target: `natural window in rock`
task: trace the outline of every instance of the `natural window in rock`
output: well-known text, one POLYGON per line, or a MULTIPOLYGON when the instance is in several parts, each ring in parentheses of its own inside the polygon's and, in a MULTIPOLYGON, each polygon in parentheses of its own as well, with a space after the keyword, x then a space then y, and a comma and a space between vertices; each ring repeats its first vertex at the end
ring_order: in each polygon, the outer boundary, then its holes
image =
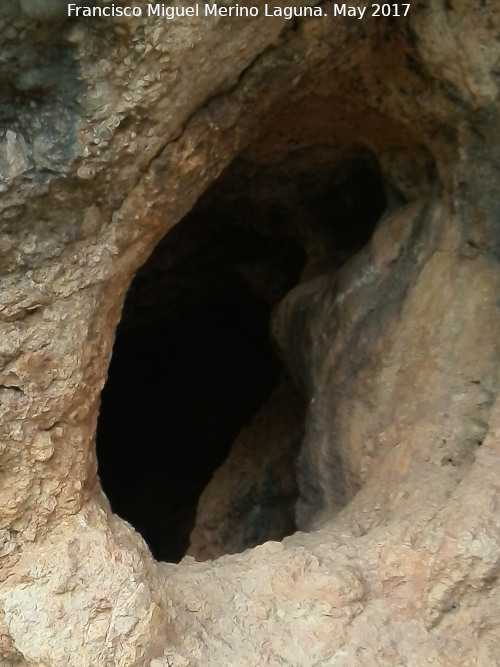
POLYGON ((276 389, 285 373, 270 337, 270 319, 274 307, 311 267, 344 262, 367 242, 385 206, 382 181, 375 163, 365 151, 351 155, 341 164, 302 146, 264 164, 254 149, 237 158, 200 200, 190 214, 166 235, 132 282, 117 333, 98 424, 97 453, 101 483, 114 511, 141 532, 156 559, 178 562, 187 551, 197 512, 201 520, 226 526, 216 548, 203 543, 206 525, 196 533, 194 556, 202 558, 239 550, 270 539, 281 539, 295 530, 294 506, 298 496, 296 466, 302 433, 301 408, 282 405, 291 399, 289 390, 276 389), (266 441, 273 447, 272 423, 288 410, 297 417, 284 451, 263 464, 252 460, 253 456, 265 459, 266 441), (227 516, 219 519, 203 503, 216 496, 233 493, 233 498, 226 498, 227 516), (238 461, 248 468, 262 468, 249 483, 247 470, 238 471, 238 461), (241 472, 249 484, 238 495, 234 487, 241 472), (230 451, 233 446, 246 449, 245 458, 231 457, 230 451), (200 495, 213 476, 209 494, 200 495))

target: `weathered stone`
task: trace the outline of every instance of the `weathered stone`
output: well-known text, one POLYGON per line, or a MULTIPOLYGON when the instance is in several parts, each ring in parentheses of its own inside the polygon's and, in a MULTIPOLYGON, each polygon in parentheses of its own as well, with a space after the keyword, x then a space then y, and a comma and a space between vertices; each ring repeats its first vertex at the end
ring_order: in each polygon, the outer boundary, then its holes
POLYGON ((283 538, 295 530, 295 515, 294 508, 298 493, 295 470, 297 456, 303 429, 303 405, 287 378, 283 378, 273 395, 249 426, 244 428, 236 440, 225 463, 218 469, 200 497, 195 527, 192 533, 188 554, 199 560, 215 559, 225 554, 237 553, 271 539, 283 538))
MULTIPOLYGON (((327 16, 290 21, 279 17, 183 19, 78 20, 59 23, 33 21, 38 3, 26 1, 1 5, 0 218, 0 664, 48 667, 234 665, 493 665, 500 660, 498 623, 500 407, 498 403, 499 373, 499 99, 500 10, 490 4, 461 0, 413 5, 407 18, 335 18, 331 2, 322 4, 327 16), (155 563, 139 535, 111 512, 97 479, 94 439, 99 401, 122 304, 132 277, 158 243, 237 156, 254 172, 277 173, 285 191, 287 167, 290 178, 329 174, 337 187, 331 235, 312 216, 326 210, 318 199, 306 212, 292 205, 281 223, 299 232, 308 260, 301 283, 285 297, 273 316, 273 332, 280 351, 307 404, 305 434, 299 455, 297 524, 304 532, 211 562, 155 563), (352 193, 342 201, 343 176, 360 156, 374 164, 384 185, 386 209, 374 232, 367 223, 364 248, 338 247, 334 235, 358 200, 352 193)), ((264 282, 252 271, 247 280, 258 290, 264 282)))

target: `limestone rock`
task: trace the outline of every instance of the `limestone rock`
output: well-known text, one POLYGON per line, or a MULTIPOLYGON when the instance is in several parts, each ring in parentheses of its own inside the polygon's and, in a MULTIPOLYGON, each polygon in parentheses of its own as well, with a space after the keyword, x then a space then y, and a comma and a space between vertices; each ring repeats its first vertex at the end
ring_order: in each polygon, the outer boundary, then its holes
MULTIPOLYGON (((53 22, 34 21, 33 2, 0 6, 0 466, 0 664, 10 667, 104 667, 325 665, 493 665, 500 662, 498 468, 500 463, 499 346, 499 114, 500 10, 492 3, 462 0, 412 4, 407 17, 335 17, 333 3, 322 3, 325 15, 289 21, 282 17, 179 19, 172 23, 146 18, 53 22), (273 332, 282 358, 308 407, 298 462, 297 526, 304 532, 201 564, 188 556, 178 565, 154 562, 141 536, 111 512, 96 475, 95 428, 115 331, 128 285, 160 239, 190 211, 200 197, 238 156, 248 173, 275 174, 276 224, 291 226, 309 260, 300 282, 274 311, 273 332), (361 193, 343 188, 359 161, 370 165, 373 206, 359 219, 361 193), (356 225, 361 247, 338 241, 349 237, 345 219, 356 225), (282 214, 294 182, 302 195, 282 214), (326 196, 327 174, 332 183, 332 201, 326 196)), ((247 269, 247 278, 257 291, 266 280, 247 269)))
POLYGON ((268 402, 236 439, 224 464, 218 469, 200 497, 195 527, 191 534, 188 554, 199 560, 215 559, 225 554, 237 553, 273 538, 285 537, 295 530, 295 504, 298 492, 295 473, 296 462, 303 426, 303 406, 293 387, 284 377, 268 402))

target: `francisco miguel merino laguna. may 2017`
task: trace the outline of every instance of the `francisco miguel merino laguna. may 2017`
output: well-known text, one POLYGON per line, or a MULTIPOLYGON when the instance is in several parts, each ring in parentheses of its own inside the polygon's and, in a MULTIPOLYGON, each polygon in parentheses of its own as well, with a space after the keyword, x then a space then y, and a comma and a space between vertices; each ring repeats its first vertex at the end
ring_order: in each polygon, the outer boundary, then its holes
POLYGON ((171 19, 181 17, 212 16, 257 17, 263 11, 264 16, 280 16, 291 19, 295 17, 310 16, 323 16, 324 12, 320 7, 280 6, 265 4, 263 8, 238 4, 231 6, 212 4, 212 3, 185 5, 147 4, 146 8, 134 6, 111 5, 97 6, 82 6, 77 4, 69 3, 67 17, 139 17, 144 16, 171 19))

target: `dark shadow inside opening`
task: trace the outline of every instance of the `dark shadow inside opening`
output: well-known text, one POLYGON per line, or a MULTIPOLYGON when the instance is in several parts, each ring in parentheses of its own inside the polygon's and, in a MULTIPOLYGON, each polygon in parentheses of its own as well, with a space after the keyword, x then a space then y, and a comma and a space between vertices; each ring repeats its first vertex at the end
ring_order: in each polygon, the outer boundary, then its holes
POLYGON ((191 213, 165 236, 133 281, 125 303, 102 400, 97 433, 98 473, 113 510, 141 532, 156 559, 177 562, 185 555, 195 518, 198 498, 217 468, 223 463, 237 434, 267 401, 283 370, 269 336, 269 320, 272 309, 298 281, 307 261, 327 261, 335 252, 345 260, 366 243, 385 206, 382 178, 375 165, 364 157, 354 160, 348 168, 321 164, 316 173, 310 163, 302 176, 295 171, 273 172, 237 159, 201 199, 191 213))
MULTIPOLYGON (((184 242, 184 234, 194 233, 192 217, 172 238, 167 236, 135 279, 129 293, 115 341, 107 382, 103 391, 97 438, 97 453, 101 483, 114 511, 133 525, 143 535, 156 559, 177 562, 185 554, 194 521, 198 497, 214 472, 223 462, 236 435, 268 398, 279 377, 281 366, 270 340, 268 326, 271 305, 255 295, 242 277, 228 266, 255 257, 261 258, 270 250, 258 235, 247 230, 230 229, 215 235, 181 262, 165 271, 165 266, 184 242)), ((303 255, 298 247, 289 249, 290 284, 297 280, 303 260, 303 255)))

